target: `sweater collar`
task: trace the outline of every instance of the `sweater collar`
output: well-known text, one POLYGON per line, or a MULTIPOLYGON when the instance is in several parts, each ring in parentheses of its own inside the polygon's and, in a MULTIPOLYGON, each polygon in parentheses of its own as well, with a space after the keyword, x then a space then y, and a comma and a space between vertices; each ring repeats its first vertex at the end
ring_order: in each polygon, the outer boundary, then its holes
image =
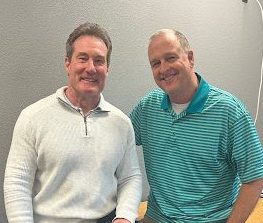
MULTIPOLYGON (((59 88, 56 92, 56 94, 57 98, 65 104, 66 104, 71 107, 75 109, 75 110, 79 110, 80 108, 72 104, 68 98, 67 98, 65 94, 65 90, 67 89, 67 86, 66 86, 59 88)), ((99 103, 95 109, 93 110, 96 111, 108 112, 112 109, 111 108, 107 102, 105 100, 102 94, 100 94, 100 99, 99 103)))

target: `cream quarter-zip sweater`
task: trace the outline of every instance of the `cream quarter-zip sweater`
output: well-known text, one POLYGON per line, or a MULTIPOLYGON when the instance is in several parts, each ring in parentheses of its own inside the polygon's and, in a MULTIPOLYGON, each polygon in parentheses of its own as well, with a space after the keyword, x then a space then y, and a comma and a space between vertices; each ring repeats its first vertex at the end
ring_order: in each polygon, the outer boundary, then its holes
POLYGON ((5 176, 4 187, 5 207, 9 223, 92 223, 109 213, 116 208, 116 217, 125 218, 133 222, 137 216, 137 210, 141 197, 141 175, 136 152, 133 128, 128 117, 118 109, 104 100, 102 94, 99 106, 84 117, 80 110, 69 103, 64 94, 65 87, 58 89, 56 93, 41 100, 31 105, 22 111, 15 126, 10 151, 7 162, 5 176))

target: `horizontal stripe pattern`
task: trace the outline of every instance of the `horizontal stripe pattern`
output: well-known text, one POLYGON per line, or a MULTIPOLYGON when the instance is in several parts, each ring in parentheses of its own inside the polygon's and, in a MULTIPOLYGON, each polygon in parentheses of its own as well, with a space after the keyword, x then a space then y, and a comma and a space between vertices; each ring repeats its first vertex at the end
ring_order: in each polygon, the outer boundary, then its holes
MULTIPOLYGON (((207 84, 202 78, 201 85, 209 86, 208 88, 198 87, 209 91, 199 91, 200 97, 207 93, 207 99, 198 106, 204 108, 199 112, 193 112, 192 103, 196 106, 197 102, 191 102, 187 110, 178 115, 173 110, 170 104, 166 110, 161 107, 166 96, 162 90, 158 89, 153 91, 142 99, 130 115, 134 126, 137 144, 142 145, 147 175, 151 190, 147 215, 159 222, 199 222, 220 221, 227 218, 238 193, 240 181, 246 182, 263 177, 263 152, 259 138, 249 112, 239 100, 229 93, 207 84)), ((197 95, 194 100, 199 100, 197 95)))

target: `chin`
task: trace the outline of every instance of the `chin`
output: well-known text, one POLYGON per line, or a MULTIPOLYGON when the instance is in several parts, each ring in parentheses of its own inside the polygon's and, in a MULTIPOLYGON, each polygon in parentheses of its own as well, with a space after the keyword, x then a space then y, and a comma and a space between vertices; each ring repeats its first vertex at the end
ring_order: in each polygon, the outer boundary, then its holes
POLYGON ((79 92, 79 94, 88 96, 89 94, 90 96, 99 94, 98 90, 92 89, 81 89, 79 92))

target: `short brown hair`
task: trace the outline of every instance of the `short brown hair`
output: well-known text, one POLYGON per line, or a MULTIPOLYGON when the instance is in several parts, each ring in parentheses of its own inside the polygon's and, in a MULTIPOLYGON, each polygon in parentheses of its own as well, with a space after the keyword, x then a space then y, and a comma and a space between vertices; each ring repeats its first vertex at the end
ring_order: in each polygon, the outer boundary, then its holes
POLYGON ((102 40, 105 44, 108 50, 107 53, 107 67, 109 67, 110 63, 110 58, 112 50, 112 45, 111 40, 106 30, 98 25, 99 24, 86 22, 87 23, 82 24, 75 29, 74 30, 69 36, 66 43, 66 55, 69 60, 71 60, 73 53, 74 49, 73 45, 76 40, 77 39, 81 36, 93 36, 98 38, 102 40))

